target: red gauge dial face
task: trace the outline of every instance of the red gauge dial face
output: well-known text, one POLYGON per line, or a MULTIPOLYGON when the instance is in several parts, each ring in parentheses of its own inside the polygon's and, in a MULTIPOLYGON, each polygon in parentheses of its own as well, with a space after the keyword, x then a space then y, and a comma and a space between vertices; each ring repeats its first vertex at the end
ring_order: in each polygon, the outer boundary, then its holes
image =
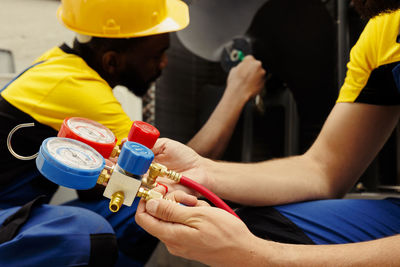
POLYGON ((95 142, 99 143, 108 144, 115 142, 115 137, 113 133, 106 127, 101 124, 94 121, 77 118, 72 118, 67 121, 67 125, 70 129, 72 131, 76 134, 85 139, 95 142))

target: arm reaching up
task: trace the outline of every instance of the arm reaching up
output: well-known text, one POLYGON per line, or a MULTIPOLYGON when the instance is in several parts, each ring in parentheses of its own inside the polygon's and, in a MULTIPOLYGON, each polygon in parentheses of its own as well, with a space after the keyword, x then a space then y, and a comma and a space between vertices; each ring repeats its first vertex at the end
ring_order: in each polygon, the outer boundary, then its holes
POLYGON ((196 135, 188 142, 188 146, 192 147, 196 151, 202 156, 214 159, 219 158, 223 153, 231 137, 241 112, 247 101, 258 94, 264 85, 265 75, 265 71, 262 67, 261 62, 255 59, 251 56, 246 56, 241 63, 230 71, 227 81, 227 86, 223 95, 220 101, 208 120, 196 135))

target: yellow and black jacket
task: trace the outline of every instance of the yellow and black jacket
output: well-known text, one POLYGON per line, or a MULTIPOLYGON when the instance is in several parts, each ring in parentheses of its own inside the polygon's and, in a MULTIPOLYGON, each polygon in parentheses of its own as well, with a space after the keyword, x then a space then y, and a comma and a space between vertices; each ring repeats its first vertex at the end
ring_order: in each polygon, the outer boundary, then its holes
POLYGON ((381 105, 395 105, 400 104, 400 87, 396 82, 400 77, 400 73, 399 68, 395 69, 400 63, 400 43, 397 42, 400 28, 400 11, 382 15, 370 20, 365 28, 356 44, 352 49, 350 55, 350 60, 347 66, 348 69, 344 85, 342 87, 337 102, 354 102, 381 105))
POLYGON ((1 125, 0 134, 2 142, 0 146, 0 195, 5 196, 9 189, 18 182, 18 178, 31 180, 34 184, 39 183, 33 191, 39 188, 43 188, 43 183, 48 184, 43 180, 39 182, 31 177, 38 176, 34 161, 21 161, 16 159, 8 152, 5 141, 10 130, 18 124, 30 122, 35 122, 35 127, 22 129, 13 134, 12 145, 15 151, 22 155, 31 155, 37 152, 43 140, 51 136, 56 136, 63 120, 67 117, 85 117, 96 121, 108 127, 120 140, 128 135, 132 122, 122 108, 120 104, 113 94, 112 89, 103 79, 66 45, 59 46, 50 50, 37 59, 35 63, 12 81, 1 90, 0 105, 0 121, 1 125))

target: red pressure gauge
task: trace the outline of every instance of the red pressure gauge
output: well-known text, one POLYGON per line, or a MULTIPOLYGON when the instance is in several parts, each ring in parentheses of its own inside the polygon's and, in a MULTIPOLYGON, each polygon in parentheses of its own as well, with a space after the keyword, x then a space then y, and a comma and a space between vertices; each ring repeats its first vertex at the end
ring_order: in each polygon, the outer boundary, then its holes
POLYGON ((150 149, 152 148, 160 135, 160 132, 153 126, 152 125, 142 121, 134 121, 128 135, 128 141, 130 141, 138 143, 143 145, 150 149))
POLYGON ((87 144, 93 148, 101 154, 105 159, 109 158, 111 153, 116 145, 117 139, 113 133, 108 128, 101 124, 95 121, 89 119, 77 117, 71 117, 65 119, 58 133, 58 137, 64 137, 74 139, 82 142, 87 144))

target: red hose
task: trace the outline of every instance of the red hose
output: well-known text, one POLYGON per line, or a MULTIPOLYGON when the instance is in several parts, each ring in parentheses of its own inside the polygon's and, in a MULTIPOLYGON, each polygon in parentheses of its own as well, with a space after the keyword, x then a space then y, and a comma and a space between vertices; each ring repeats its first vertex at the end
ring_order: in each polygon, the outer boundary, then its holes
POLYGON ((238 215, 222 200, 216 195, 212 192, 200 184, 187 177, 183 176, 182 176, 180 180, 180 184, 181 184, 195 190, 196 191, 202 195, 210 201, 217 207, 223 209, 228 212, 240 219, 238 215))

